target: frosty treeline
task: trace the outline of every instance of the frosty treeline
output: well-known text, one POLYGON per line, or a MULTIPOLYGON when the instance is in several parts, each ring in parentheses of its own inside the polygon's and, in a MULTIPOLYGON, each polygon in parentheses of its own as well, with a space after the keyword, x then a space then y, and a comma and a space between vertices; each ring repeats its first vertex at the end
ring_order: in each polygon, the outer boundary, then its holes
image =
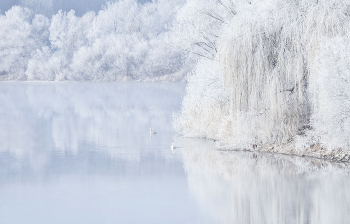
POLYGON ((349 160, 350 132, 350 25, 350 0, 344 0, 195 0, 188 0, 178 13, 176 29, 184 31, 184 45, 187 50, 202 56, 188 79, 188 87, 181 112, 174 118, 174 126, 177 131, 188 137, 200 137, 220 140, 221 146, 237 149, 250 149, 312 155, 343 160, 349 160))
POLYGON ((192 70, 187 77, 188 84, 181 111, 174 118, 174 128, 185 137, 200 137, 220 140, 221 147, 293 153, 302 155, 323 156, 349 161, 350 131, 350 0, 155 0, 149 3, 141 4, 135 0, 120 0, 105 5, 99 13, 89 12, 79 17, 72 11, 66 12, 60 11, 51 18, 25 7, 15 6, 0 16, 0 78, 5 76, 9 79, 28 80, 72 80, 76 81, 161 80, 173 81, 182 79, 187 71, 192 70))
POLYGON ((34 7, 29 8, 20 6, 14 6, 9 10, 0 15, 0 74, 7 76, 7 79, 26 80, 50 80, 54 81, 67 80, 81 81, 85 80, 102 81, 129 80, 181 80, 185 74, 181 69, 185 59, 183 51, 176 49, 170 40, 170 25, 178 6, 183 0, 173 1, 161 0, 143 4, 135 0, 122 0, 105 4, 98 14, 92 11, 86 13, 80 17, 72 10, 68 12, 59 11, 50 18, 41 13, 40 9, 45 8, 51 1, 29 1, 25 2, 40 2, 34 7))

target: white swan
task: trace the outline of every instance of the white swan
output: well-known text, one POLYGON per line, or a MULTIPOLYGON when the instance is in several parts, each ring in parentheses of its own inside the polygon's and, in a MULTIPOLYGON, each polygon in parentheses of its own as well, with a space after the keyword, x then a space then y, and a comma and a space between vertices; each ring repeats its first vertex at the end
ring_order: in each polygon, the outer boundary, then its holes
POLYGON ((172 153, 173 155, 174 153, 174 149, 177 147, 174 147, 174 141, 172 141, 171 149, 172 153))
POLYGON ((158 134, 155 132, 154 133, 150 127, 150 139, 152 139, 152 135, 158 134))

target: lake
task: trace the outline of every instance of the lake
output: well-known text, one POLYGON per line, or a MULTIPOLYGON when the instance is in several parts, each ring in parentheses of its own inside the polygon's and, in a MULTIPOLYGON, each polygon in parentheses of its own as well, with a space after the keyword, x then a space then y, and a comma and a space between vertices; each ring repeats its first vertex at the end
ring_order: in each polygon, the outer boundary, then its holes
POLYGON ((345 163, 332 163, 316 159, 263 153, 222 151, 217 150, 213 141, 201 139, 187 139, 176 135, 172 128, 172 114, 180 110, 182 99, 185 93, 185 83, 96 83, 0 82, 0 224, 46 223, 191 223, 350 223, 350 165, 345 163), (176 147, 174 153, 169 149, 173 140, 176 147), (150 136, 149 127, 158 133, 150 136))

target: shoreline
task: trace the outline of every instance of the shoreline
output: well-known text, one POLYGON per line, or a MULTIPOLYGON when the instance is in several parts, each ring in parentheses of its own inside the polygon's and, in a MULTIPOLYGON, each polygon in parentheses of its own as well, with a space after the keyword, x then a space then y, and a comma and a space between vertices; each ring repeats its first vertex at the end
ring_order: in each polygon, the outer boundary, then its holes
POLYGON ((261 146, 257 146, 256 149, 237 149, 230 147, 218 147, 217 150, 222 151, 245 151, 254 153, 255 152, 284 155, 291 156, 295 156, 305 158, 305 157, 309 158, 316 159, 333 162, 342 163, 350 163, 350 153, 342 149, 337 149, 329 152, 327 148, 323 148, 320 143, 313 145, 301 152, 297 152, 294 145, 296 143, 288 143, 286 144, 277 145, 261 146))

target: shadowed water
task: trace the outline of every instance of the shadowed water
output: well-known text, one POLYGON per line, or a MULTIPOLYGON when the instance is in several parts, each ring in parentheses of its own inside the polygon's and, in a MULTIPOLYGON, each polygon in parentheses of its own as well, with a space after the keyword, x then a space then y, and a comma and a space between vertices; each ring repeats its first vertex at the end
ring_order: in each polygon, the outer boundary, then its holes
POLYGON ((182 83, 35 83, 1 82, 0 87, 0 223, 12 224, 23 223, 242 223, 349 223, 350 217, 349 164, 334 163, 306 158, 245 152, 228 152, 215 150, 215 143, 211 141, 178 138, 171 127, 172 113, 179 110, 186 85, 182 83), (173 139, 176 147, 173 156, 170 146, 173 139), (157 134, 150 137, 149 130, 150 126, 157 134))

